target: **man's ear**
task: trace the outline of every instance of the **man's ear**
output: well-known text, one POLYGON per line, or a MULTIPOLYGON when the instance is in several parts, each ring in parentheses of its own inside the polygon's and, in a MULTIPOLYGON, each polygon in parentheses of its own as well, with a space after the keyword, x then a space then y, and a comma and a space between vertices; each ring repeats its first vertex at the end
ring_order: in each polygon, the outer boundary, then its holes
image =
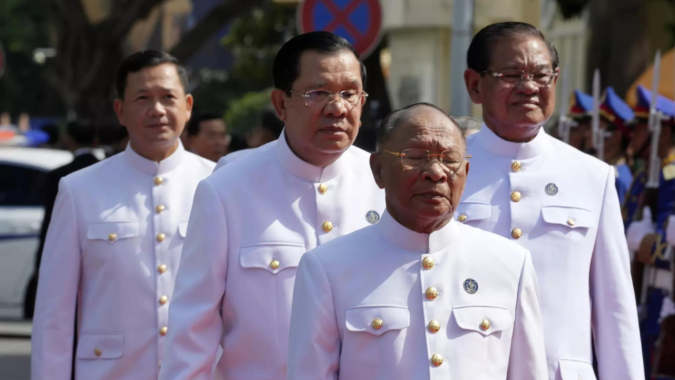
POLYGON ((277 115, 282 121, 286 121, 287 114, 286 101, 289 99, 285 91, 275 88, 271 94, 271 101, 273 105, 277 115))
POLYGON ((480 86, 482 79, 481 74, 480 74, 472 69, 466 69, 464 75, 465 85, 473 103, 478 104, 482 104, 483 100, 480 86))
POLYGON ((463 193, 465 189, 466 183, 468 180, 469 173, 470 169, 470 164, 467 160, 465 167, 465 177, 464 183, 462 187, 462 193, 463 193))
POLYGON ((369 160, 372 173, 373 173, 374 179, 376 183, 380 189, 384 189, 384 181, 382 177, 382 173, 383 167, 381 161, 380 162, 381 156, 377 153, 372 153, 369 160))
POLYGON ((114 100, 114 102, 113 107, 117 117, 120 124, 120 125, 124 125, 123 118, 123 101, 118 98, 114 100))

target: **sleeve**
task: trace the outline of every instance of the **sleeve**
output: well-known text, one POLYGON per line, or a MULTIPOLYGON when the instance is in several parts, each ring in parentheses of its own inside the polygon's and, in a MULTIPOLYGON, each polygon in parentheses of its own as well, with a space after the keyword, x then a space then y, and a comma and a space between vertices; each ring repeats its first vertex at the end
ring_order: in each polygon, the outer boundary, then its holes
POLYGON ((219 196, 212 185, 204 179, 199 185, 196 191, 182 253, 169 313, 169 326, 159 378, 163 380, 192 380, 211 379, 218 348, 222 333, 222 320, 220 309, 226 289, 228 254, 227 246, 228 242, 227 227, 224 208, 219 196))
POLYGON ((548 377, 543 326, 538 298, 538 283, 529 251, 528 251, 525 258, 521 273, 518 297, 515 314, 514 328, 507 375, 507 380, 546 380, 548 377))
POLYGON ((615 189, 613 172, 610 171, 606 179, 605 192, 591 264, 590 283, 592 306, 592 327, 600 379, 644 379, 644 373, 636 305, 631 277, 627 244, 623 234, 622 219, 615 189))
POLYGON ((35 312, 33 320, 31 370, 33 380, 70 380, 73 362, 73 345, 75 330, 75 314, 81 274, 81 250, 76 213, 72 195, 66 180, 61 180, 57 198, 55 202, 52 221, 47 234, 44 252, 40 268, 35 312))
POLYGON ((340 337, 336 319, 332 293, 329 282, 323 267, 319 260, 311 251, 303 256, 297 271, 293 299, 289 344, 288 379, 299 380, 336 380, 338 376, 340 351, 340 337))

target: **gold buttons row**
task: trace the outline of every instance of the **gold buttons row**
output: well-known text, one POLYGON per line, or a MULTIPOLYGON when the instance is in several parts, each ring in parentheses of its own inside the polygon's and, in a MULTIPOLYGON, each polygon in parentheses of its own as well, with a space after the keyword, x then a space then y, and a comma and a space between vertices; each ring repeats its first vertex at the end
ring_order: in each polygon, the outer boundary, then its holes
POLYGON ((159 335, 163 336, 167 336, 166 335, 168 331, 168 327, 161 327, 159 331, 159 335))
POLYGON ((432 364, 436 367, 438 367, 442 365, 443 363, 443 357, 439 354, 434 354, 431 359, 432 364))
POLYGON ((320 194, 324 194, 328 191, 328 187, 327 185, 322 183, 318 187, 318 191, 320 194))
POLYGON ((521 170, 522 166, 520 162, 518 161, 514 161, 511 166, 512 171, 515 172, 519 172, 521 170))
POLYGON ((154 184, 157 186, 159 186, 163 184, 164 180, 162 177, 155 177, 154 180, 154 184))
POLYGON ((515 202, 516 203, 520 201, 522 197, 520 192, 519 191, 515 191, 511 193, 511 201, 515 202))
MULTIPOLYGON (((159 242, 161 242, 165 240, 166 236, 164 233, 160 233, 156 236, 156 240, 159 242)), ((118 239, 116 238, 118 237, 116 233, 110 233, 108 236, 108 240, 111 242, 112 242, 118 239)))
POLYGON ((332 222, 328 221, 325 221, 322 225, 322 227, 323 231, 327 233, 333 230, 333 226, 332 222))
POLYGON ((522 230, 519 228, 514 228, 511 232, 511 234, 512 238, 517 239, 519 239, 522 235, 522 230))
POLYGON ((167 266, 164 264, 162 264, 158 266, 157 270, 159 274, 163 274, 167 270, 167 266))
POLYGON ((435 265, 435 263, 432 257, 430 256, 425 256, 422 261, 422 264, 424 268, 428 270, 432 269, 435 265))
POLYGON ((157 205, 155 209, 158 214, 164 211, 166 208, 165 206, 160 204, 161 205, 157 205))
POLYGON ((275 270, 279 268, 280 264, 281 263, 277 260, 275 259, 271 261, 269 265, 271 269, 275 270))
POLYGON ((458 220, 458 221, 463 223, 464 222, 467 220, 467 215, 463 214, 459 215, 459 216, 457 220, 458 220))
POLYGON ((168 297, 165 295, 164 295, 160 297, 159 301, 160 305, 163 305, 167 303, 168 301, 168 297))

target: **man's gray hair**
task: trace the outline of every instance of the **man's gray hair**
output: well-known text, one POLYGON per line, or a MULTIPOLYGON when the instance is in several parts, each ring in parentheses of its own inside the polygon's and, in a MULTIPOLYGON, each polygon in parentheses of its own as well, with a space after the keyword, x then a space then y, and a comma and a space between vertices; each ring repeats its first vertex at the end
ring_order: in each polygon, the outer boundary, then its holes
POLYGON ((425 106, 433 108, 437 110, 447 117, 451 122, 459 131, 465 143, 467 142, 462 129, 457 121, 443 110, 433 104, 425 102, 417 102, 397 110, 393 111, 383 119, 380 125, 377 129, 376 148, 376 152, 380 152, 383 144, 391 135, 398 125, 400 120, 402 119, 409 110, 418 106, 425 106))

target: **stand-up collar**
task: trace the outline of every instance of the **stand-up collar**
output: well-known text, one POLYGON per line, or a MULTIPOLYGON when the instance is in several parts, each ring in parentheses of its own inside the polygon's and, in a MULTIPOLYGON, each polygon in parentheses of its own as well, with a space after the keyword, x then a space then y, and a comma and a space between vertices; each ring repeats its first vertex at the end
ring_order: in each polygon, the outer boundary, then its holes
POLYGON ((302 160, 291 150, 285 137, 285 128, 276 144, 277 154, 280 161, 284 168, 294 175, 308 181, 315 182, 321 182, 330 180, 337 176, 341 171, 346 169, 347 164, 344 157, 345 151, 341 157, 329 166, 323 168, 312 165, 302 160))
POLYGON ((504 140, 498 136, 489 128, 484 124, 478 133, 477 131, 478 138, 484 148, 491 153, 500 156, 521 160, 533 158, 547 151, 549 147, 546 134, 542 126, 536 137, 528 143, 521 143, 511 142, 504 140))
POLYGON ((447 247, 453 242, 458 243, 456 222, 453 218, 442 228, 430 234, 415 232, 405 227, 398 222, 385 210, 380 220, 376 226, 386 238, 399 247, 405 250, 423 253, 432 253, 437 252, 447 247))
POLYGON ((130 144, 128 144, 124 152, 125 157, 130 166, 144 174, 152 176, 162 175, 172 171, 180 165, 185 155, 185 150, 179 139, 178 143, 178 147, 172 155, 160 162, 152 161, 141 156, 132 149, 130 144))

